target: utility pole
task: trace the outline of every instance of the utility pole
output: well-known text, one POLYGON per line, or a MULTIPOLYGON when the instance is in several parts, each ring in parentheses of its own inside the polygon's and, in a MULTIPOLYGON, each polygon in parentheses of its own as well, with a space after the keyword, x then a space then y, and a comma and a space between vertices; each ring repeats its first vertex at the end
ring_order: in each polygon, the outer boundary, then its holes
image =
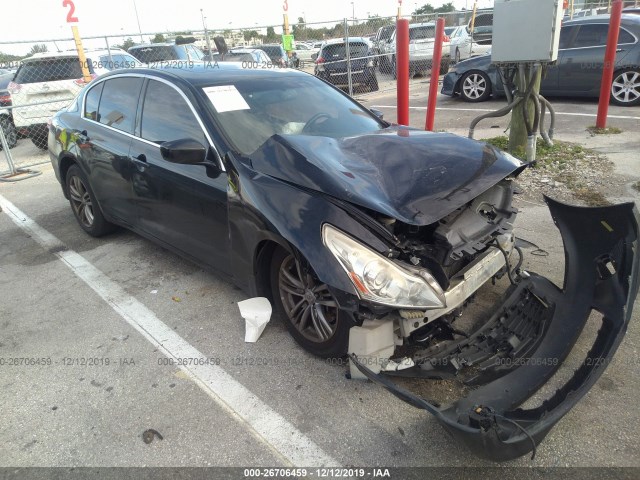
POLYGON ((139 30, 141 43, 144 43, 144 40, 142 34, 138 12, 135 0, 133 0, 133 4, 136 16, 136 18, 139 30))
POLYGON ((201 13, 202 21, 204 30, 205 38, 207 46, 208 54, 211 56, 208 58, 211 58, 212 53, 210 41, 208 31, 206 24, 205 18, 203 14, 203 10, 202 8, 200 9, 201 13))
MULTIPOLYGON (((534 100, 530 99, 527 103, 521 102, 515 106, 512 112, 509 134, 509 152, 521 151, 525 151, 527 146, 528 134, 524 119, 524 109, 527 108, 527 116, 533 125, 535 110, 534 100)), ((519 71, 516 77, 516 83, 520 92, 525 92, 528 87, 527 81, 532 73, 533 65, 527 65, 524 69, 524 79, 519 71)), ((532 96, 539 93, 540 89, 542 68, 540 67, 537 71, 536 78, 533 85, 532 96)), ((536 138, 538 132, 533 132, 534 138, 536 138)))

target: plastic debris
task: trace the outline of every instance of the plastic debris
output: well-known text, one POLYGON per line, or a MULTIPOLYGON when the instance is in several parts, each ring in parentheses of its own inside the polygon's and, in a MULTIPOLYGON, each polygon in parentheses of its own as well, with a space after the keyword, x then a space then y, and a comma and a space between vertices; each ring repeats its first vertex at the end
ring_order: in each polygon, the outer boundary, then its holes
POLYGON ((245 342, 256 342, 261 335, 270 319, 272 312, 272 308, 268 299, 264 297, 255 297, 238 303, 241 316, 245 319, 245 342))

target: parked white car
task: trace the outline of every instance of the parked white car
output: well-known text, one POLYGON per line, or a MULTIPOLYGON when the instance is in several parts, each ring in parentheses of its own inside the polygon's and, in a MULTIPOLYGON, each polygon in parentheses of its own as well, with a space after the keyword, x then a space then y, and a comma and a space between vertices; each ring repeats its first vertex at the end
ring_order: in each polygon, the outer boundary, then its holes
POLYGON ((318 52, 319 48, 315 48, 307 44, 303 43, 296 42, 295 49, 293 50, 298 60, 307 63, 313 63, 312 56, 313 54, 318 52))
MULTIPOLYGON (((409 64, 410 78, 419 73, 425 73, 431 69, 435 43, 435 23, 432 22, 428 23, 409 24, 409 64)), ((395 69, 396 65, 395 53, 396 49, 396 32, 395 30, 386 44, 384 54, 380 60, 381 72, 387 66, 396 77, 395 69)), ((449 58, 443 56, 441 63, 441 73, 447 73, 449 65, 449 58)), ((448 51, 449 47, 448 37, 443 38, 443 52, 448 51)))
MULTIPOLYGON (((67 106, 87 83, 84 77, 77 51, 73 51, 37 53, 23 60, 12 82, 9 83, 7 88, 11 95, 13 110, 13 121, 17 129, 27 128, 32 141, 38 148, 47 149, 47 123, 54 113, 67 106)), ((117 49, 109 50, 89 50, 85 52, 90 77, 89 81, 104 73, 116 69, 141 67, 141 63, 127 52, 117 49)))
POLYGON ((485 39, 477 41, 472 41, 468 25, 463 25, 458 27, 457 27, 451 35, 449 51, 451 59, 456 63, 463 60, 476 56, 483 55, 491 50, 491 42, 485 39))

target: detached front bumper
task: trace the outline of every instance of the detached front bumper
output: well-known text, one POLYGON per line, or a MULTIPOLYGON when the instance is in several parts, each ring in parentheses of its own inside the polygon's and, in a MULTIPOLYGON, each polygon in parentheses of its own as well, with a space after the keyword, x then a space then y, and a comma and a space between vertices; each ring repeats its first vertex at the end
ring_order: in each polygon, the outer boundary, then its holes
POLYGON ((399 398, 434 415, 453 436, 466 445, 477 455, 496 461, 510 460, 531 452, 553 427, 592 387, 611 360, 626 332, 638 290, 639 265, 638 260, 638 233, 640 220, 634 204, 624 204, 608 207, 587 208, 568 206, 546 198, 554 220, 561 233, 565 250, 565 274, 564 289, 560 289, 544 277, 532 274, 513 287, 492 318, 477 332, 459 342, 453 342, 428 358, 421 358, 413 368, 422 376, 438 376, 438 369, 465 379, 465 383, 478 387, 448 407, 441 408, 394 384, 388 377, 374 373, 363 365, 352 355, 351 359, 363 374, 382 385, 399 398), (595 340, 582 364, 565 384, 557 388, 552 396, 531 409, 521 408, 522 404, 546 384, 571 352, 593 310, 602 314, 602 323, 595 340))

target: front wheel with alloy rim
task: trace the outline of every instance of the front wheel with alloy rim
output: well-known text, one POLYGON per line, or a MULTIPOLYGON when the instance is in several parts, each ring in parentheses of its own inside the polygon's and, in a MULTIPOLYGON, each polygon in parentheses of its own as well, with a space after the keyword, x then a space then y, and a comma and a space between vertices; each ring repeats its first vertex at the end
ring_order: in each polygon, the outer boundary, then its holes
POLYGON ((616 105, 623 106, 631 106, 640 105, 640 68, 627 68, 614 73, 611 91, 611 102, 616 105))
POLYGON ((323 357, 332 357, 341 356, 347 353, 350 324, 341 314, 337 304, 327 285, 319 281, 309 266, 289 252, 278 248, 272 258, 270 280, 275 312, 284 320, 288 330, 298 344, 311 353, 323 357))
POLYGON ((463 100, 469 102, 479 102, 487 100, 491 93, 491 80, 484 72, 478 71, 472 71, 465 73, 460 82, 460 95, 463 100))
POLYGON ((114 230, 114 225, 106 221, 95 199, 95 196, 85 176, 77 165, 72 165, 68 170, 66 176, 66 187, 71 207, 74 214, 82 229, 90 235, 96 237, 104 235, 114 230))

